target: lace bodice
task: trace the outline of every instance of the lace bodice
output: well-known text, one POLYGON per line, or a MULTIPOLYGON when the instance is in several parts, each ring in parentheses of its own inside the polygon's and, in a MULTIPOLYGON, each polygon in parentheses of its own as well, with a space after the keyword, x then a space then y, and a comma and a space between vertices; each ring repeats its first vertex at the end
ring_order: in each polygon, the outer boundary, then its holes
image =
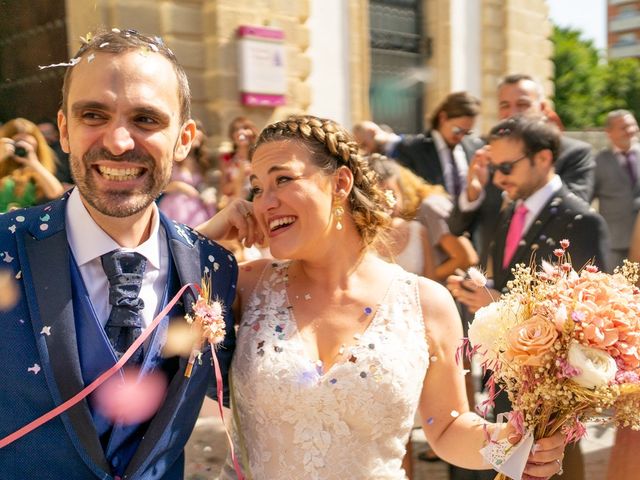
MULTIPOLYGON (((369 327, 328 371, 308 357, 289 308, 285 280, 288 263, 274 263, 267 266, 244 311, 238 333, 238 342, 232 367, 233 387, 233 406, 240 436, 234 431, 236 450, 248 478, 255 480, 288 479, 406 479, 401 462, 412 425, 429 359, 424 325, 418 298, 417 277, 399 268, 385 296, 376 307, 369 327)), ((236 478, 228 461, 220 479, 236 478)))

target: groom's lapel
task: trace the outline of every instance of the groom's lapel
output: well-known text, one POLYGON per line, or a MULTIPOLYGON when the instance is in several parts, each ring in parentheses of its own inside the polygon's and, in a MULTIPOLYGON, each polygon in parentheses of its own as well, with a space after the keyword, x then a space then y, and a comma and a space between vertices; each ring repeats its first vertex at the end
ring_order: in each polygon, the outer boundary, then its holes
MULTIPOLYGON (((192 378, 187 378, 184 374, 187 363, 187 358, 179 357, 179 368, 170 382, 164 402, 152 420, 139 446, 126 471, 126 475, 131 475, 141 468, 145 467, 148 462, 153 460, 153 449, 164 449, 168 446, 160 440, 164 438, 164 442, 173 442, 171 438, 165 436, 165 432, 170 428, 177 430, 188 427, 180 425, 170 425, 175 420, 177 412, 185 400, 185 392, 192 378)), ((171 289, 168 300, 184 285, 191 283, 200 283, 202 275, 200 268, 200 253, 198 245, 183 227, 174 224, 161 215, 162 223, 168 236, 170 255, 169 261, 173 261, 177 271, 180 284, 171 289)), ((188 288, 181 298, 187 312, 194 299, 191 292, 188 288)), ((206 360, 202 366, 207 367, 206 360)), ((176 435, 175 431, 171 436, 176 435)))
MULTIPOLYGON (((34 331, 37 339, 45 325, 51 328, 52 335, 44 336, 46 343, 38 342, 44 371, 54 398, 59 397, 61 402, 73 397, 84 388, 79 358, 71 287, 69 247, 64 226, 64 215, 68 193, 63 199, 45 206, 39 219, 47 228, 32 227, 29 235, 24 235, 24 253, 26 257, 23 270, 25 284, 33 287, 26 292, 34 331)), ((103 453, 89 410, 86 400, 81 401, 61 415, 66 430, 83 459, 90 458, 84 461, 94 470, 96 465, 105 471, 110 470, 103 453)))

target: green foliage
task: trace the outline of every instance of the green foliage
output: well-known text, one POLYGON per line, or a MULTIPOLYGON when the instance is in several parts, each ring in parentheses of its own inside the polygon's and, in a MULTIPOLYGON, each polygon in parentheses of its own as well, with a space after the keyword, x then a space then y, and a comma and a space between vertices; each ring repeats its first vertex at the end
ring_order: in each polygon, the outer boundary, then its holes
POLYGON ((634 112, 636 118, 640 118, 640 60, 636 58, 612 59, 607 62, 601 61, 599 53, 592 41, 582 39, 580 30, 555 26, 552 36, 554 47, 554 54, 552 58, 555 68, 554 76, 555 94, 553 98, 556 111, 567 129, 580 129, 588 127, 601 127, 608 111, 619 108, 625 108, 634 112))

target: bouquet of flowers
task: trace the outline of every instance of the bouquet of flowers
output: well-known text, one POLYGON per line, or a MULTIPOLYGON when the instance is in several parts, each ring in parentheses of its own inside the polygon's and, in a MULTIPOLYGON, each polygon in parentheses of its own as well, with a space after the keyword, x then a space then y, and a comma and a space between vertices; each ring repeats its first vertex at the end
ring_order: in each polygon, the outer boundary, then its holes
MULTIPOLYGON (((578 440, 586 434, 585 421, 610 422, 640 430, 640 290, 636 287, 640 266, 627 261, 611 275, 600 272, 594 265, 587 265, 578 272, 573 269, 567 250, 570 241, 562 240, 561 247, 553 252, 558 261, 551 264, 544 261, 541 269, 521 264, 514 269, 514 279, 508 284, 509 292, 493 303, 479 310, 469 328, 467 353, 480 355, 483 370, 491 372, 488 385, 489 397, 480 407, 486 412, 501 388, 507 393, 514 410, 509 414, 511 422, 524 438, 539 439, 561 431, 566 435, 567 443, 578 440)), ((507 447, 502 449, 502 454, 489 459, 499 472, 512 452, 507 447)), ((506 475, 501 472, 495 479, 506 479, 506 475)))

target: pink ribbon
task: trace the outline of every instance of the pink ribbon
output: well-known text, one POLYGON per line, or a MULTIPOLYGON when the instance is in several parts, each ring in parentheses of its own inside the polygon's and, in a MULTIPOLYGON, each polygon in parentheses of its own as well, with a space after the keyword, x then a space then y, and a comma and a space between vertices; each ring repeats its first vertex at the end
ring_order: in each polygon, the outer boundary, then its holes
MULTIPOLYGON (((127 361, 144 342, 178 301, 187 288, 194 287, 200 292, 199 285, 189 283, 183 286, 172 299, 154 319, 116 363, 78 393, 63 403, 24 426, 0 440, 0 449, 14 442, 76 405, 90 394, 125 365, 127 361)), ((212 344, 211 349, 216 379, 216 387, 219 409, 229 444, 235 470, 240 480, 245 480, 235 456, 231 437, 224 421, 223 408, 223 384, 219 363, 212 344)))

